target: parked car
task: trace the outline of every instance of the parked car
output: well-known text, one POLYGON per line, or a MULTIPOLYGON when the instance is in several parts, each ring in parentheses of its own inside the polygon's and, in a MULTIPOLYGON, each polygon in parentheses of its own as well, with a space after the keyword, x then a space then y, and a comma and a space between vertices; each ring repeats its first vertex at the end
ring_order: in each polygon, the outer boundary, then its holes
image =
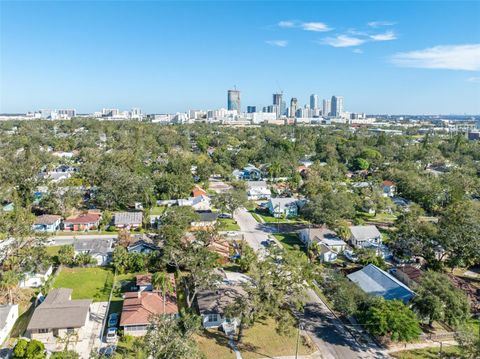
POLYGON ((268 247, 275 246, 277 244, 275 240, 271 239, 267 239, 267 240, 261 242, 261 243, 264 247, 268 247))
POLYGON ((114 345, 110 345, 106 347, 100 349, 100 354, 104 356, 110 357, 114 355, 116 350, 116 347, 114 345))
POLYGON ((112 313, 109 315, 108 322, 108 327, 115 327, 118 323, 119 316, 118 313, 112 313))
POLYGON ((111 327, 109 328, 108 328, 106 336, 106 342, 108 343, 115 342, 117 338, 117 328, 115 327, 111 327))
POLYGON ((238 232, 234 231, 228 231, 226 234, 227 236, 232 237, 237 236, 238 234, 238 232))
POLYGON ((354 263, 358 261, 358 257, 352 252, 354 251, 346 250, 343 253, 346 258, 354 263))
POLYGON ((232 215, 227 213, 222 213, 218 215, 218 218, 232 218, 232 215))

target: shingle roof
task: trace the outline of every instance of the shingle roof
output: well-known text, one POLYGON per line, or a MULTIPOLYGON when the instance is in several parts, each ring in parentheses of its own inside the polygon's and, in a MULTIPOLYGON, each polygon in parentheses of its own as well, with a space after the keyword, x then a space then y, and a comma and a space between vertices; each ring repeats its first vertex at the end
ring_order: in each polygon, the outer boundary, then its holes
POLYGON ((117 212, 119 213, 115 213, 114 220, 114 225, 118 225, 142 224, 143 219, 143 215, 142 212, 117 212))
POLYGON ((366 225, 362 226, 350 226, 350 230, 354 238, 359 241, 364 241, 372 239, 378 237, 382 236, 381 235, 376 226, 372 225, 366 225))
POLYGON ((274 198, 270 199, 273 209, 276 210, 282 211, 285 207, 289 206, 296 205, 298 201, 296 198, 292 198, 291 197, 287 198, 274 198))
POLYGON ((247 181, 246 184, 247 189, 260 188, 268 188, 266 181, 247 181))
POLYGON ((152 284, 152 274, 141 274, 136 276, 136 284, 137 286, 148 285, 152 284))
POLYGON ((43 215, 36 217, 35 222, 36 225, 52 225, 60 219, 62 218, 61 216, 57 215, 50 215, 46 214, 44 215, 43 215))
POLYGON ((85 239, 76 238, 74 241, 74 247, 75 251, 80 252, 87 252, 91 254, 106 254, 112 251, 112 239, 105 238, 101 238, 85 239))
POLYGON ((414 292, 394 277, 372 264, 369 264, 360 270, 347 275, 350 280, 355 283, 365 292, 369 294, 382 297, 388 300, 398 299, 407 302, 414 296, 414 292))
POLYGON ((80 328, 85 324, 90 308, 91 300, 69 300, 73 289, 63 288, 58 288, 50 291, 43 303, 42 303, 36 308, 26 330, 47 329, 80 328))
POLYGON ((193 222, 212 222, 216 221, 218 217, 218 213, 210 212, 196 212, 199 216, 199 220, 197 220, 193 222))
POLYGON ((83 224, 94 223, 98 222, 101 216, 100 214, 96 213, 87 213, 85 214, 81 214, 77 216, 73 216, 68 218, 63 222, 66 224, 83 224))
POLYGON ((4 328, 7 322, 7 318, 8 318, 11 311, 14 306, 19 306, 11 304, 6 304, 4 305, 0 305, 0 329, 4 328))
POLYGON ((239 285, 235 285, 223 284, 215 289, 211 290, 203 290, 197 293, 197 300, 199 311, 201 315, 218 313, 223 314, 225 309, 231 304, 234 303, 237 298, 245 296, 246 294, 245 290, 239 285))

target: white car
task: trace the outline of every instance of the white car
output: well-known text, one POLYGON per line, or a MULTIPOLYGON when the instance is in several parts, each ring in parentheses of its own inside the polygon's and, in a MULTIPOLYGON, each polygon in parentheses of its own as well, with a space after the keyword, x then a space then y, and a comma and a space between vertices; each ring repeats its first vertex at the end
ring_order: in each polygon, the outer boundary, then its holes
POLYGON ((109 328, 108 328, 106 336, 106 342, 109 343, 115 342, 117 339, 117 328, 115 327, 111 327, 109 328))
POLYGON ((226 234, 227 236, 232 237, 237 236, 238 234, 238 232, 234 231, 228 231, 226 234))

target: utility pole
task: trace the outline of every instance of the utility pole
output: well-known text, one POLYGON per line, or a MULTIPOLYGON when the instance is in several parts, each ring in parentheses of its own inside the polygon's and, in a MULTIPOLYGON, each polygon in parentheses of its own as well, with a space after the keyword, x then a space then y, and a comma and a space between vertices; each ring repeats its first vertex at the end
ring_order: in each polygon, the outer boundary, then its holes
POLYGON ((296 347, 295 358, 296 359, 298 358, 299 340, 300 338, 300 331, 303 330, 303 326, 301 322, 299 320, 299 323, 297 333, 296 347))

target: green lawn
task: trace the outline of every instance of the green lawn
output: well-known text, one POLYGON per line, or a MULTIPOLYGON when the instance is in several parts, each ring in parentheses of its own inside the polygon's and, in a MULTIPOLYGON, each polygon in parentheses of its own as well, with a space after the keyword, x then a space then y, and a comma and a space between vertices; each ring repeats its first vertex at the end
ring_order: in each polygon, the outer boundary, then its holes
POLYGON ((297 247, 305 253, 307 251, 306 247, 300 240, 297 233, 280 233, 278 234, 274 234, 275 238, 280 241, 284 248, 288 250, 297 250, 297 247))
POLYGON ((223 219, 219 219, 219 230, 226 231, 238 231, 240 230, 240 226, 232 219, 228 218, 221 218, 223 219))
POLYGON ((259 223, 263 223, 260 216, 257 214, 253 212, 251 212, 251 213, 255 220, 259 223))
MULTIPOLYGON (((292 327, 292 334, 283 336, 276 332, 276 322, 272 319, 268 319, 257 323, 251 328, 244 330, 244 335, 241 342, 237 344, 243 359, 252 359, 267 358, 277 356, 281 356, 294 355, 296 347, 296 329, 292 327)), ((233 359, 235 356, 228 346, 228 340, 222 332, 210 330, 203 333, 197 340, 201 350, 205 354, 207 359, 233 359)), ((303 340, 299 341, 299 355, 306 355, 314 351, 305 344, 303 340)))
MULTIPOLYGON (((440 357, 439 354, 440 348, 436 347, 428 348, 411 350, 395 352, 390 354, 393 358, 402 359, 436 359, 440 357)), ((444 355, 447 354, 451 357, 457 357, 461 354, 457 346, 444 346, 443 351, 444 355)))
POLYGON ((155 206, 150 209, 150 215, 162 215, 165 211, 167 207, 165 206, 155 206))
POLYGON ((113 273, 110 268, 94 267, 89 268, 63 268, 53 283, 53 288, 73 288, 72 299, 91 299, 96 302, 103 301, 108 301, 109 296, 113 283, 113 273))
POLYGON ((298 224, 306 224, 309 222, 298 217, 286 218, 276 218, 271 215, 267 212, 261 212, 263 213, 256 212, 255 214, 257 215, 263 219, 265 223, 270 223, 275 224, 279 223, 298 224))

